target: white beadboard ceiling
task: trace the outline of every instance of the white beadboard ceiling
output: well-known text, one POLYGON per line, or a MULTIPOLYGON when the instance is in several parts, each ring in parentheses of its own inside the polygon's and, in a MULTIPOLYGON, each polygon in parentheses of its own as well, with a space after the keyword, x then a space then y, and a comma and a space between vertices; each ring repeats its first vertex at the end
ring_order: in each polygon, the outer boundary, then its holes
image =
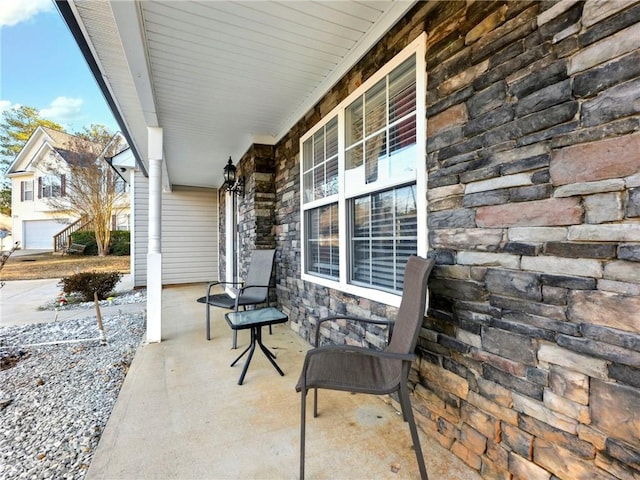
POLYGON ((388 29, 411 8, 415 1, 176 1, 68 0, 69 5, 96 62, 102 77, 142 160, 146 163, 147 145, 147 126, 162 127, 164 136, 165 184, 218 187, 222 184, 222 170, 230 155, 235 163, 252 143, 274 143, 345 74, 388 29))

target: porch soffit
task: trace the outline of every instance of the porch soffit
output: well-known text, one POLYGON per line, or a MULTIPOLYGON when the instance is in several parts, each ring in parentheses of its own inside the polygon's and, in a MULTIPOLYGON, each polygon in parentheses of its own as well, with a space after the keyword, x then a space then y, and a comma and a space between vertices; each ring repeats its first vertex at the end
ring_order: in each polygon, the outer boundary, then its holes
POLYGON ((270 1, 160 1, 126 2, 99 0, 72 0, 70 4, 129 133, 145 163, 147 154, 147 126, 162 126, 165 161, 170 182, 177 185, 217 187, 222 184, 222 170, 230 155, 236 162, 253 142, 275 142, 343 76, 389 28, 415 4, 414 0, 357 2, 309 1, 274 2, 270 1))

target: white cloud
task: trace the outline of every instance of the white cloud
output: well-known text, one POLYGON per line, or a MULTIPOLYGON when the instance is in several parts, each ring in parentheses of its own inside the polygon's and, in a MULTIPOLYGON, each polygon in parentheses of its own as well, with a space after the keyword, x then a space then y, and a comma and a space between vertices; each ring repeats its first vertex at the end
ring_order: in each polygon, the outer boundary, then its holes
POLYGON ((0 3, 0 27, 8 26, 12 26, 30 19, 39 13, 53 10, 53 4, 52 0, 2 0, 0 3))
POLYGON ((16 109, 20 108, 20 104, 12 104, 12 102, 8 100, 0 100, 0 114, 6 110, 16 109))
POLYGON ((70 123, 83 117, 82 108, 84 101, 82 98, 72 98, 61 96, 52 101, 49 108, 40 109, 40 116, 44 118, 50 119, 59 123, 70 123))

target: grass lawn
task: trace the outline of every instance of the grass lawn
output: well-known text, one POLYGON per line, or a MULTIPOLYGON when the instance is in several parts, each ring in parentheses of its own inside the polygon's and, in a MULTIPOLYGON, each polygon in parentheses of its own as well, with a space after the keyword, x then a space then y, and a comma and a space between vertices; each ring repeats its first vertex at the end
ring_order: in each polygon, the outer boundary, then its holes
POLYGON ((19 256, 11 256, 0 272, 0 281, 53 278, 60 278, 80 272, 91 271, 117 271, 121 273, 130 273, 130 256, 109 256, 105 257, 77 255, 53 255, 51 252, 31 255, 19 256))

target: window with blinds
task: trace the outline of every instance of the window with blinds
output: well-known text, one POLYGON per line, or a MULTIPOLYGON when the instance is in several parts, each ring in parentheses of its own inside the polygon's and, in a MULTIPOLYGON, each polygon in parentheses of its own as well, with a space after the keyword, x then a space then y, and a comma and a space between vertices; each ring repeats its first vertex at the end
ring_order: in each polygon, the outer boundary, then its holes
POLYGON ((409 256, 426 253, 417 246, 426 244, 426 179, 424 164, 426 133, 424 96, 425 90, 425 36, 417 39, 334 108, 330 114, 302 137, 300 143, 301 161, 302 279, 354 294, 394 304, 403 288, 404 269, 409 256), (417 177, 421 169, 422 178, 417 177))
POLYGON ((307 271, 313 273, 331 278, 338 278, 339 274, 339 247, 338 224, 338 205, 336 203, 316 208, 307 211, 305 216, 306 246, 305 250, 306 254, 306 259, 307 271))
POLYGON ((351 279, 354 283, 373 286, 392 291, 401 291, 403 286, 404 267, 409 257, 417 253, 417 206, 415 185, 410 185, 356 198, 351 201, 351 209, 353 218, 350 241, 352 254, 351 271, 351 279))

